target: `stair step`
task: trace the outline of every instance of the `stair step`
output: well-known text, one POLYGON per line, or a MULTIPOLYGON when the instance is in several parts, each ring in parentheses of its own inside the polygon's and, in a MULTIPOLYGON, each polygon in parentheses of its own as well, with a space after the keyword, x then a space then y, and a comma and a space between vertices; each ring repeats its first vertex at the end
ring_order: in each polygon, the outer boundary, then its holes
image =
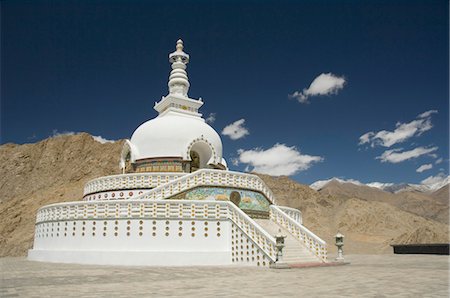
POLYGON ((281 229, 281 233, 287 236, 285 239, 285 246, 283 250, 283 261, 290 264, 299 263, 308 263, 321 262, 318 257, 315 256, 314 253, 309 250, 309 248, 305 247, 305 242, 301 241, 295 237, 286 229, 280 226, 275 222, 271 220, 263 219, 256 219, 255 221, 265 230, 271 235, 275 235, 279 233, 279 229, 281 229))

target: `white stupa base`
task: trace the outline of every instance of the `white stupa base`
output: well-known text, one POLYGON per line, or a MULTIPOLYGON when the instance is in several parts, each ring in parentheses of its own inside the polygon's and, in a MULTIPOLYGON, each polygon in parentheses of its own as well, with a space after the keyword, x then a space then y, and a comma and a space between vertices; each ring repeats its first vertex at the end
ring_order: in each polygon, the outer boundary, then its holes
POLYGON ((39 250, 31 249, 28 253, 28 260, 35 261, 61 263, 74 263, 81 264, 104 265, 144 266, 204 266, 227 265, 231 265, 230 251, 216 252, 194 252, 172 251, 83 251, 39 250))

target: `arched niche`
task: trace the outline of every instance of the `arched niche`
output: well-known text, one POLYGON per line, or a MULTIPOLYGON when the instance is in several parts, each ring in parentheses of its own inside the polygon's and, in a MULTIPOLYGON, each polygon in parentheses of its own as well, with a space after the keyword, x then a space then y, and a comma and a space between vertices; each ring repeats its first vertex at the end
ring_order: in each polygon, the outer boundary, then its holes
POLYGON ((230 201, 236 205, 238 207, 239 207, 241 200, 241 196, 239 192, 237 191, 232 191, 230 194, 230 201))
POLYGON ((211 168, 210 163, 213 163, 214 159, 213 158, 213 151, 209 144, 205 142, 201 141, 197 141, 199 142, 196 142, 190 146, 189 151, 189 158, 191 166, 191 172, 195 171, 195 170, 207 168, 211 168))
POLYGON ((133 145, 129 140, 126 140, 122 148, 119 166, 122 171, 122 173, 126 173, 134 171, 133 170, 132 165, 135 161, 135 150, 136 150, 133 145))

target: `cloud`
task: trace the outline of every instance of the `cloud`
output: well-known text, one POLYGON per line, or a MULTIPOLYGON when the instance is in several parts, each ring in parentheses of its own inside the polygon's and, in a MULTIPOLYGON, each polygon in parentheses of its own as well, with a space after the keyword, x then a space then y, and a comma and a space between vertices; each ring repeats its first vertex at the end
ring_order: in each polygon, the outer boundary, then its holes
MULTIPOLYGON (((58 130, 57 129, 53 129, 51 136, 52 137, 57 137, 61 136, 74 135, 79 133, 81 132, 68 131, 58 132, 58 130)), ((115 142, 115 140, 110 140, 105 138, 101 136, 92 136, 93 139, 98 142, 103 144, 115 142)))
POLYGON ((37 137, 35 133, 31 134, 33 135, 27 137, 27 140, 35 140, 37 137))
POLYGON ((308 88, 303 89, 303 91, 296 91, 292 94, 288 95, 290 98, 294 98, 301 103, 308 103, 308 98, 312 96, 325 95, 337 94, 339 90, 343 88, 346 82, 345 78, 337 76, 331 73, 322 73, 314 79, 308 88))
POLYGON ((361 136, 360 135, 359 141, 360 139, 359 145, 367 143, 369 143, 371 139, 375 134, 374 132, 370 132, 366 133, 361 136))
POLYGON ((266 150, 260 148, 256 148, 251 150, 238 150, 239 162, 247 164, 247 170, 255 171, 255 172, 277 176, 284 175, 292 175, 297 173, 297 172, 306 170, 311 167, 313 163, 319 162, 323 161, 323 157, 303 154, 294 146, 293 147, 289 147, 284 144, 277 143, 272 147, 266 150))
POLYGON ((101 136, 92 136, 94 140, 98 142, 103 144, 108 143, 112 143, 116 141, 114 140, 110 140, 106 139, 101 136))
POLYGON ((435 163, 435 164, 439 164, 443 162, 443 158, 440 158, 436 160, 435 163))
POLYGON ((234 166, 238 166, 239 164, 239 159, 237 158, 232 158, 231 161, 234 166))
POLYGON ((421 181, 421 184, 426 185, 430 185, 439 183, 443 183, 447 178, 448 180, 448 176, 443 173, 440 173, 435 176, 430 176, 427 178, 421 181))
POLYGON ((425 171, 433 168, 433 165, 431 164, 425 164, 421 165, 418 169, 417 167, 416 172, 421 173, 425 171))
POLYGON ((439 112, 436 110, 430 110, 428 111, 427 111, 417 116, 419 117, 416 118, 427 118, 431 116, 432 114, 437 113, 439 112))
POLYGON ((378 132, 368 132, 359 137, 359 146, 367 143, 371 145, 371 147, 378 145, 385 147, 390 147, 398 143, 404 142, 410 138, 415 136, 419 136, 423 133, 431 129, 433 126, 431 122, 431 116, 433 113, 437 113, 437 110, 430 110, 418 115, 416 119, 408 123, 403 123, 397 122, 395 130, 392 131, 382 130, 378 132))
POLYGON ((68 135, 72 135, 76 134, 76 132, 70 131, 66 131, 60 132, 56 129, 53 129, 51 136, 51 137, 55 137, 68 135))
POLYGON ((211 124, 215 122, 216 118, 216 113, 209 113, 208 117, 205 119, 206 123, 211 124))
POLYGON ((236 140, 242 138, 247 135, 249 135, 249 131, 245 126, 244 128, 245 119, 240 119, 231 124, 227 125, 222 131, 222 134, 228 136, 233 140, 236 140))
POLYGON ((380 159, 382 161, 380 162, 398 163, 424 155, 435 151, 439 148, 437 147, 433 147, 429 148, 423 147, 418 147, 411 150, 401 152, 402 148, 387 150, 380 156, 376 157, 376 159, 380 159))

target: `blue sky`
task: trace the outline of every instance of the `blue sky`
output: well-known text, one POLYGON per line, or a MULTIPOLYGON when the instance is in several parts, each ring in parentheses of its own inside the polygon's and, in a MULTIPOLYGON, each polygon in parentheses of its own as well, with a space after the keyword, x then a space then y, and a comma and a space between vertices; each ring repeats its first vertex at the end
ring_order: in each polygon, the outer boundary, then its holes
POLYGON ((224 155, 233 170, 260 169, 269 173, 288 174, 304 184, 335 176, 365 182, 420 182, 431 176, 448 175, 449 110, 448 1, 249 1, 223 2, 187 1, 173 2, 123 1, 2 1, 1 6, 1 143, 30 143, 46 138, 57 132, 86 132, 112 140, 131 137, 132 132, 143 122, 157 115, 152 105, 166 94, 170 67, 166 56, 173 51, 177 38, 183 38, 186 52, 192 55, 188 70, 191 87, 188 95, 194 98, 202 97, 205 103, 202 109, 204 116, 215 113, 215 120, 211 125, 220 133, 227 126, 241 119, 249 134, 234 140, 223 134, 224 155), (364 144, 359 137, 370 132, 364 144))

